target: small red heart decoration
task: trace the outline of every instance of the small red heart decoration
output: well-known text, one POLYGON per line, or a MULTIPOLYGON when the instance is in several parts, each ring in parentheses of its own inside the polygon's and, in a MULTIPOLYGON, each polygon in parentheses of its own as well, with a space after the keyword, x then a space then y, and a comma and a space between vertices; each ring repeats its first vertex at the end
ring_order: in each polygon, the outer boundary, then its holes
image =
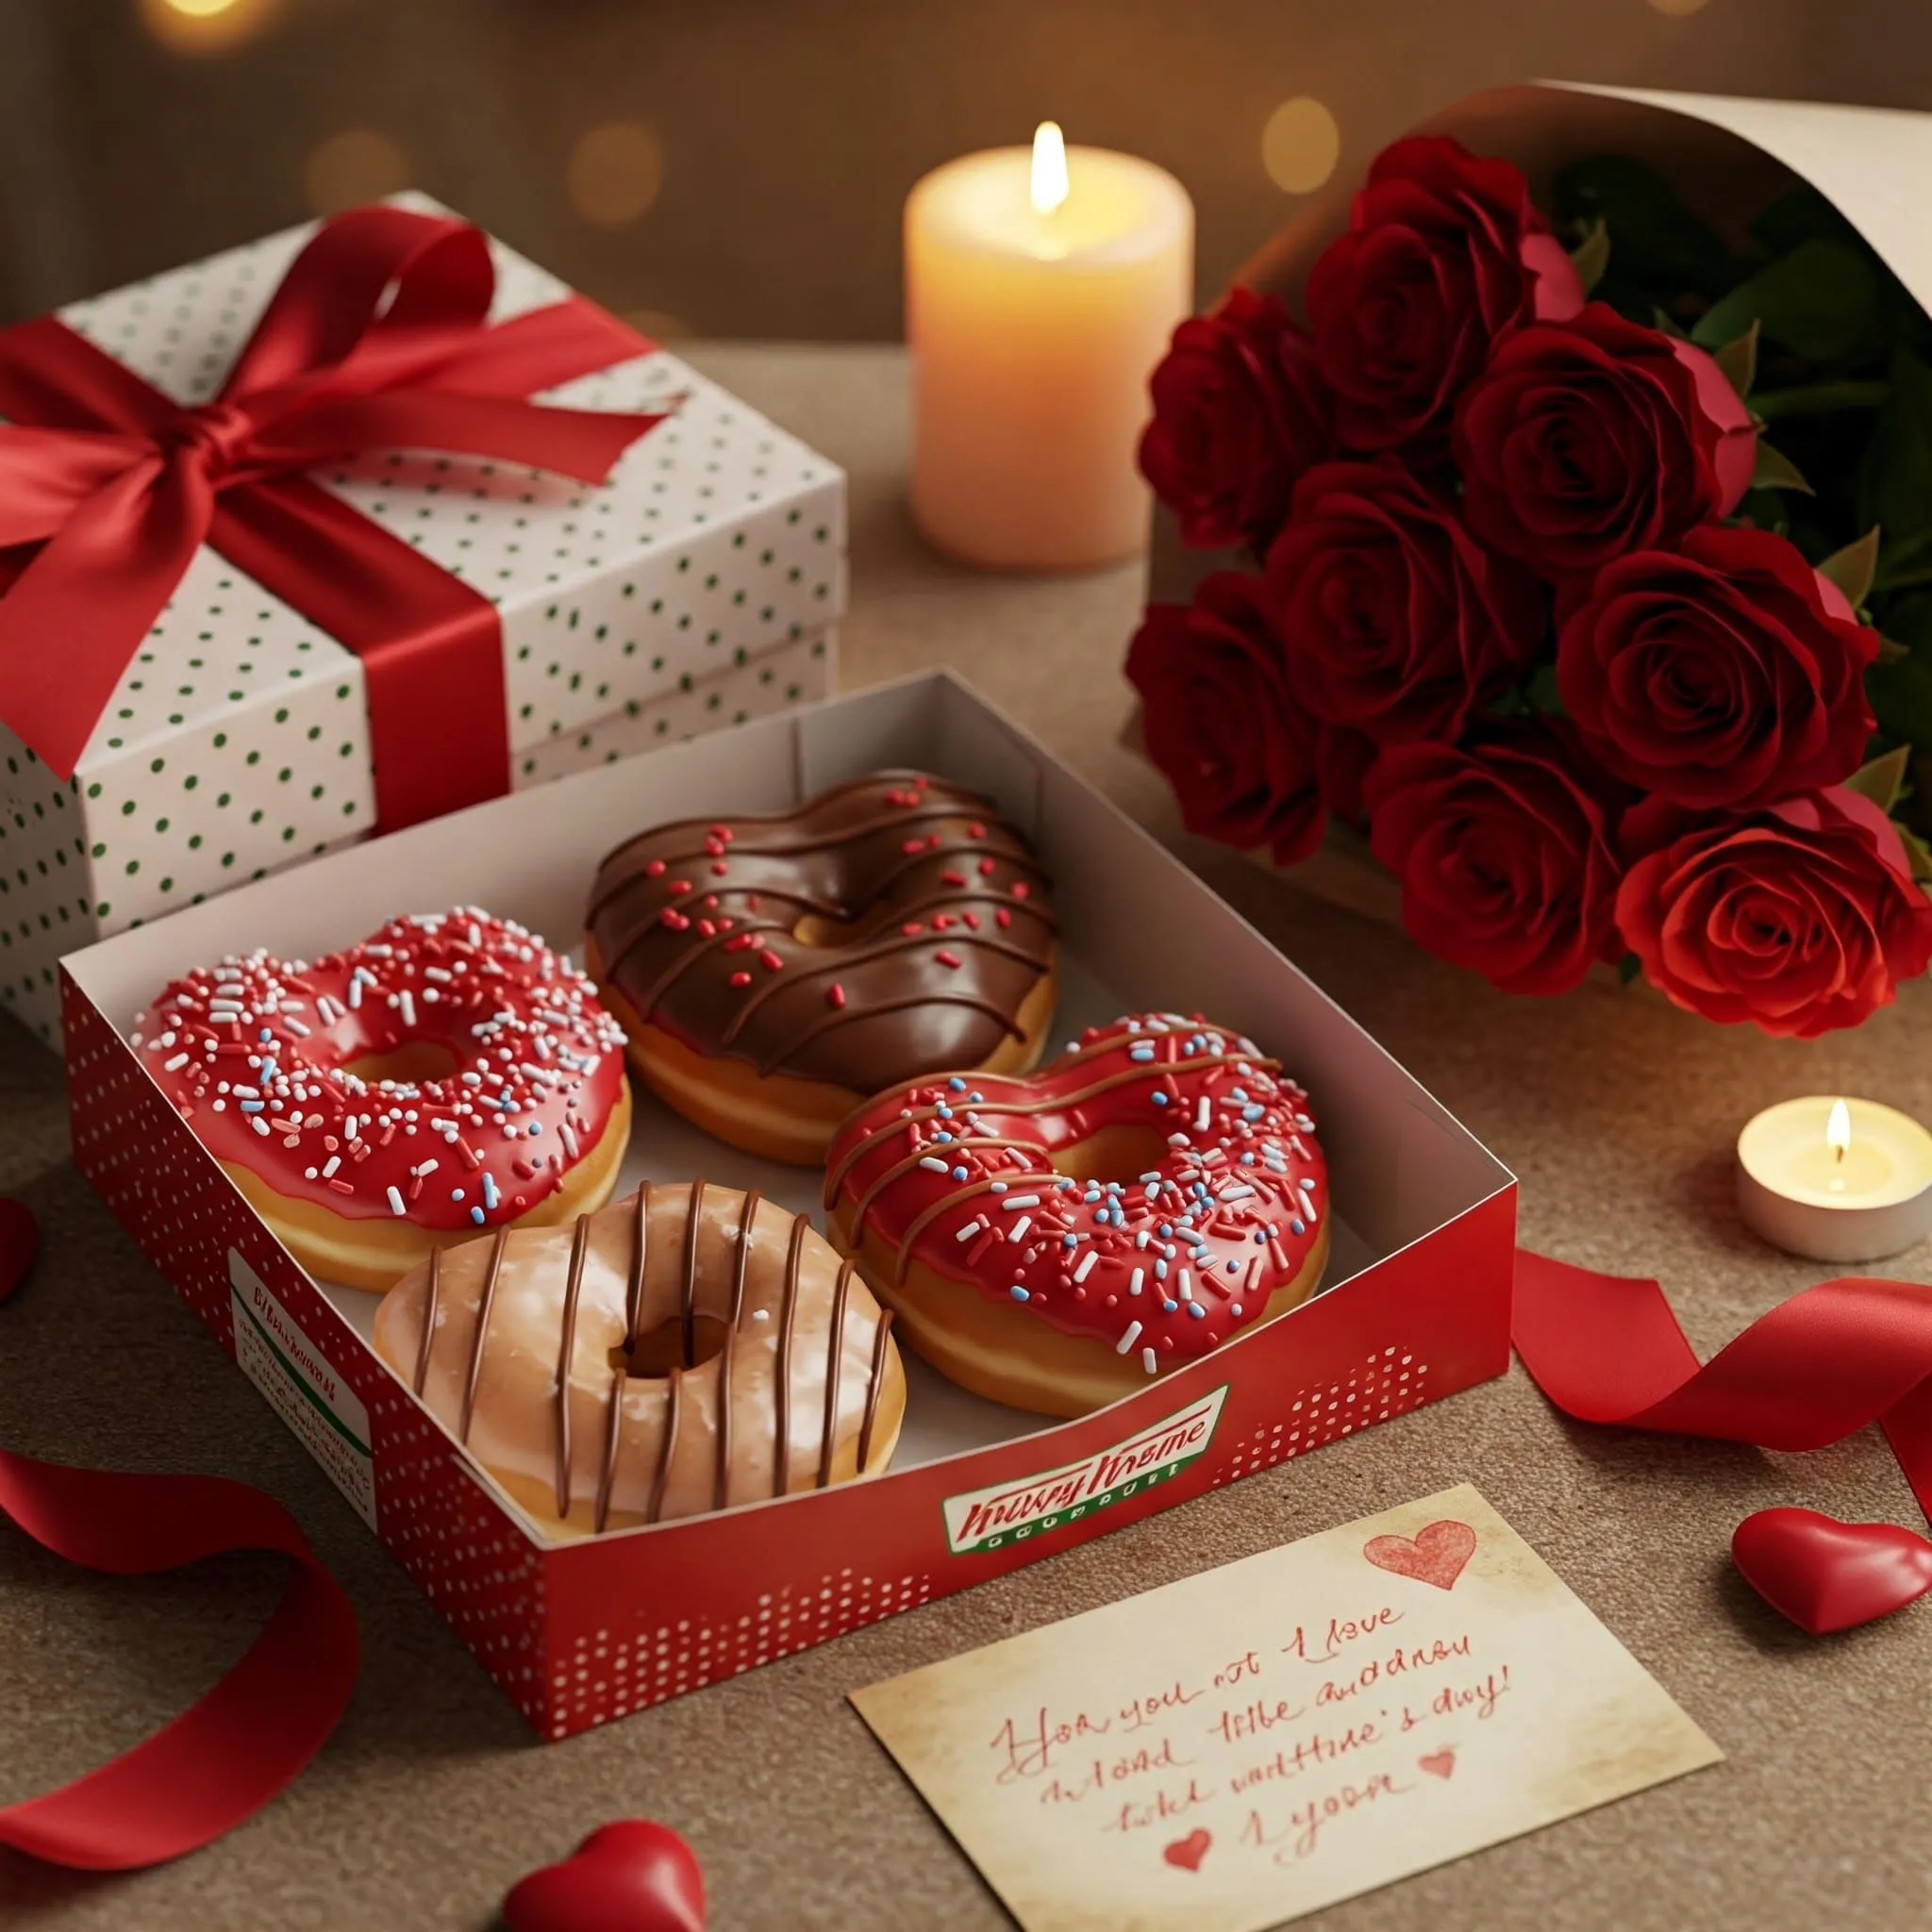
POLYGON ((1453 1774, 1456 1759, 1455 1751, 1451 1748, 1444 1748, 1418 1758, 1419 1769, 1424 1773, 1446 1780, 1453 1774))
POLYGON ((1451 1590, 1477 1546, 1477 1539, 1473 1527, 1457 1520, 1444 1519, 1426 1525, 1412 1539, 1392 1535, 1377 1536, 1363 1546, 1366 1561, 1388 1572, 1408 1576, 1446 1591, 1451 1590))
POLYGON ((35 1216, 25 1203, 9 1197, 0 1197, 0 1302, 4 1302, 25 1278, 36 1257, 39 1243, 39 1230, 35 1216))
POLYGON ((1932 1589, 1932 1541, 1901 1526, 1880 1523, 1847 1523, 1804 1507, 1775 1507, 1755 1513, 1739 1525, 1732 1540, 1733 1559, 1740 1573, 1774 1609, 1814 1637, 1853 1627, 1900 1609, 1932 1589))
POLYGON ((1196 1828, 1185 1837, 1168 1844, 1162 1854, 1166 1862, 1192 1873, 1197 1871, 1211 1843, 1211 1835, 1206 1829, 1196 1828))
POLYGON ((687 1842, 675 1831, 657 1822, 632 1819, 613 1822, 590 1834, 569 1858, 528 1874, 514 1886, 503 1901, 502 1917, 509 1932, 704 1932, 706 1903, 701 1867, 687 1842))

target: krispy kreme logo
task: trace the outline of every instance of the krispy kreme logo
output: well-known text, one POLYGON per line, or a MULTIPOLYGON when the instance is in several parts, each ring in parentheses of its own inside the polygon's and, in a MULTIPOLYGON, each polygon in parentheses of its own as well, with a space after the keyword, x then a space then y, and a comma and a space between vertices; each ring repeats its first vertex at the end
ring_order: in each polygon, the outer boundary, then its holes
POLYGON ((949 1548, 953 1554, 993 1550, 1082 1518, 1171 1478, 1207 1451, 1227 1392, 1224 1383, 1183 1408, 1125 1439, 1079 1461, 1034 1476, 947 1498, 942 1506, 949 1548))

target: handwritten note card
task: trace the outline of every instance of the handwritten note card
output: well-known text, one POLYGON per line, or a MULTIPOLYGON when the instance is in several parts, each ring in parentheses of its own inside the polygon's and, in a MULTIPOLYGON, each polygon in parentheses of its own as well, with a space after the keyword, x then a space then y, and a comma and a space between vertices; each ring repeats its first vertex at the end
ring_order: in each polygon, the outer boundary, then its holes
POLYGON ((1474 1489, 1466 1485, 855 1692, 862 1717, 1028 1932, 1254 1932, 1719 1760, 1723 1754, 1474 1489))

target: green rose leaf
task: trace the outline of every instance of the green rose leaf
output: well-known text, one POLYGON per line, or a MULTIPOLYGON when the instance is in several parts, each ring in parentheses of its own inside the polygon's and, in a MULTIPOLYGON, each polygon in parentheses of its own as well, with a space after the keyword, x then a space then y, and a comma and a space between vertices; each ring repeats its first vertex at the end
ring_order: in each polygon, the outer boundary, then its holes
POLYGON ((1618 963, 1617 972, 1620 984, 1627 986, 1638 978, 1641 971, 1641 963, 1638 955, 1631 951, 1625 954, 1618 963))
POLYGON ((1601 282, 1610 260, 1610 241, 1607 224, 1599 217, 1590 223, 1580 242, 1571 253, 1571 259, 1586 295, 1591 293, 1601 282))
POLYGON ((1757 321, 1767 338, 1813 361, 1827 362, 1846 356, 1870 338, 1878 315, 1881 287, 1878 275, 1867 254, 1842 242, 1812 240, 1801 243, 1716 301, 1692 329, 1692 341, 1713 349, 1735 339, 1757 321))
POLYGON ((1754 490, 1790 490, 1808 495, 1815 493, 1796 465, 1760 438, 1757 446, 1757 459, 1751 486, 1754 490))
POLYGON ((1553 663, 1545 663, 1537 667, 1530 676, 1526 691, 1527 702, 1532 710, 1547 715, 1560 716, 1565 714, 1558 686, 1557 669, 1553 663))
POLYGON ((1880 545, 1880 529, 1874 525, 1864 537, 1836 552, 1816 566, 1820 574, 1837 586, 1856 610, 1861 608, 1870 596, 1876 575, 1880 545))
POLYGON ((1864 765, 1844 782, 1846 789, 1858 792, 1889 814, 1903 791, 1911 752, 1909 744, 1903 744, 1864 765))
POLYGON ((1748 398, 1756 382, 1760 327, 1755 319, 1746 332, 1714 352, 1713 358, 1740 401, 1748 398))
POLYGON ((1902 658, 1882 648, 1879 660, 1866 671, 1865 685, 1880 727, 1889 737, 1903 740, 1923 750, 1932 750, 1932 596, 1921 593, 1900 599, 1888 612, 1886 627, 1889 644, 1906 648, 1902 658))
POLYGON ((1932 850, 1921 837, 1909 827, 1894 819, 1894 824, 1905 849, 1913 878, 1922 883, 1932 881, 1932 850))
MULTIPOLYGON (((1669 180, 1660 172, 1628 156, 1610 154, 1589 158, 1560 170, 1554 182, 1554 201, 1559 219, 1579 228, 1591 220, 1601 220, 1616 237, 1616 268, 1611 281, 1651 292, 1651 299, 1687 290, 1715 295, 1734 274, 1731 256, 1720 236, 1687 208, 1669 180)), ((1740 333, 1749 317, 1731 334, 1740 333)))
POLYGON ((1860 522, 1883 525, 1891 543, 1909 553, 1932 538, 1932 367, 1903 344, 1892 357, 1889 397, 1879 414, 1868 445, 1858 491, 1860 522))

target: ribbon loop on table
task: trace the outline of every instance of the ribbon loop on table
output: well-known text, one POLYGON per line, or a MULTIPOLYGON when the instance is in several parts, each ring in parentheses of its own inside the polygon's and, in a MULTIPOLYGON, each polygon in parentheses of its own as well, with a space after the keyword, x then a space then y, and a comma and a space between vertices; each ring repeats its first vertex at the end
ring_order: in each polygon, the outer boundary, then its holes
POLYGON ((389 830, 504 791, 510 759, 499 621, 490 601, 308 478, 304 471, 376 450, 429 449, 502 460, 596 483, 661 415, 571 409, 532 403, 531 395, 647 352, 649 342, 578 296, 491 326, 486 321, 495 287, 487 239, 466 222, 375 206, 325 222, 297 256, 214 401, 184 408, 51 316, 0 332, 0 717, 63 778, 70 777, 124 674, 200 545, 208 543, 363 659, 369 703, 378 826, 389 830))
POLYGON ((42 1462, 0 1450, 0 1513, 54 1554, 92 1569, 131 1576, 172 1569, 221 1552, 259 1549, 286 1554, 295 1564, 282 1599, 249 1652, 196 1704, 147 1740, 67 1786, 0 1809, 0 1843, 63 1866, 94 1871, 128 1870, 178 1857, 207 1843, 265 1805, 303 1769, 328 1737, 346 1705, 359 1666, 359 1641, 353 1609, 281 1505, 244 1484, 213 1477, 111 1473, 42 1462))
POLYGON ((1932 1518, 1932 1287, 1874 1277, 1844 1276, 1804 1290, 1754 1323, 1701 1366, 1657 1281, 1610 1276, 1518 1250, 1511 1341, 1534 1381, 1556 1407, 1581 1421, 1744 1442, 1774 1451, 1803 1452, 1826 1446, 1879 1422, 1927 1516, 1932 1518))

